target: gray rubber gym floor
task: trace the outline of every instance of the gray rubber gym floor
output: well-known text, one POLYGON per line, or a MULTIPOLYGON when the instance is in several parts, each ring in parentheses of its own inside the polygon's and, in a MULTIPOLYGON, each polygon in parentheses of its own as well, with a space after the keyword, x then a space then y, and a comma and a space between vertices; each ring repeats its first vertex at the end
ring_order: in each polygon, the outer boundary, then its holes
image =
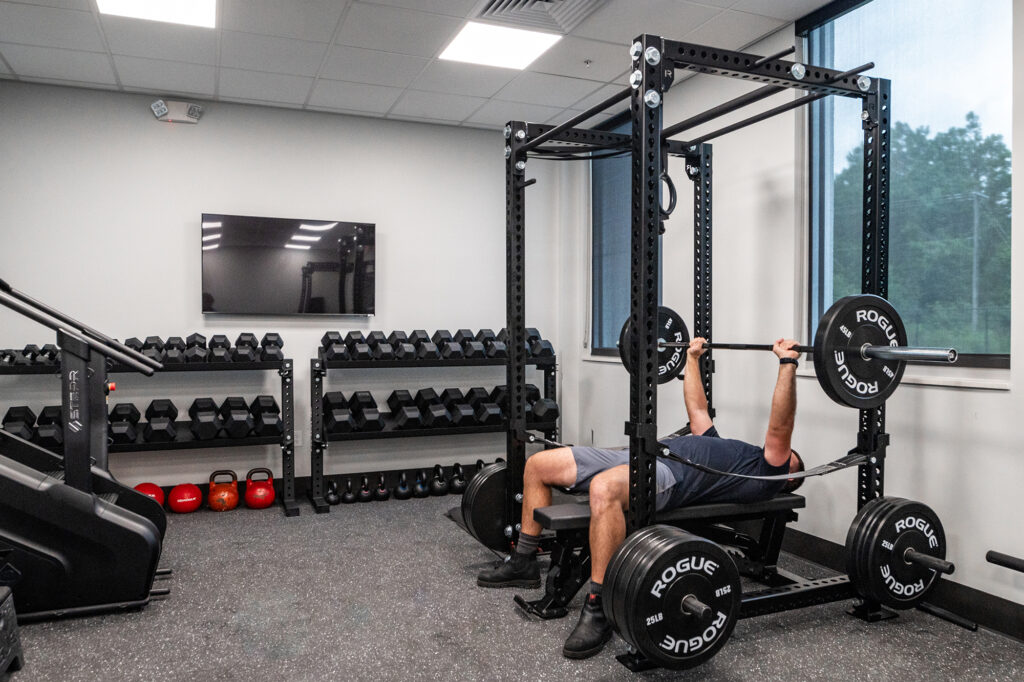
MULTIPOLYGON (((695 671, 631 674, 613 658, 625 648, 616 637, 600 656, 579 663, 561 657, 562 642, 576 622, 577 609, 564 619, 543 622, 524 619, 512 606, 513 591, 475 588, 474 575, 494 557, 442 515, 458 497, 338 506, 328 515, 317 515, 304 505, 301 517, 285 519, 278 508, 266 511, 205 512, 171 518, 162 564, 174 569, 171 598, 151 604, 142 612, 22 626, 26 665, 11 681, 200 679, 225 680, 423 679, 428 680, 698 679, 715 680, 1020 680, 1024 679, 1024 644, 987 632, 972 633, 921 612, 906 612, 896 620, 870 625, 846 615, 841 603, 741 621, 722 652, 695 671)), ((788 557, 786 568, 820 575, 822 570, 788 557)))

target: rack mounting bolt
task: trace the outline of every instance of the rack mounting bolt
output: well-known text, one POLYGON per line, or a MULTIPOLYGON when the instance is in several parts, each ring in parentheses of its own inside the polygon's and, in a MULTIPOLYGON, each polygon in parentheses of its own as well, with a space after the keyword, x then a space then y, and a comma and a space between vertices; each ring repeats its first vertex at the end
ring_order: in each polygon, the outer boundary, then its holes
POLYGON ((632 44, 630 50, 630 55, 633 60, 638 59, 643 50, 642 44, 638 41, 632 44))
POLYGON ((661 95, 656 90, 650 89, 645 92, 644 99, 645 104, 650 108, 657 108, 661 103, 661 95))
POLYGON ((866 92, 870 89, 871 85, 871 78, 864 75, 860 75, 857 79, 856 83, 858 87, 862 92, 866 92))
POLYGON ((523 494, 518 492, 515 496, 515 501, 518 503, 522 503, 523 499, 523 494))
POLYGON ((506 125, 504 128, 504 135, 505 139, 509 139, 510 138, 512 133, 512 129, 510 125, 506 125))
POLYGON ((506 144, 505 151, 505 158, 508 159, 511 157, 512 153, 511 147, 507 145, 506 144))
POLYGON ((521 523, 517 523, 515 526, 516 533, 521 531, 521 523))
POLYGON ((516 162, 515 166, 516 170, 520 171, 524 171, 526 167, 526 162, 522 160, 516 162))
POLYGON ((515 137, 518 141, 522 141, 526 139, 526 134, 525 130, 520 129, 515 132, 515 137))
POLYGON ((511 538, 513 533, 513 531, 512 526, 509 525, 504 528, 504 534, 507 538, 511 538))
POLYGON ((641 70, 636 70, 631 73, 629 81, 632 88, 637 90, 640 86, 643 78, 641 70))
POLYGON ((805 77, 806 73, 806 68, 803 64, 799 63, 794 63, 790 70, 791 75, 797 80, 801 80, 805 77))
POLYGON ((861 115, 862 122, 863 121, 868 121, 870 117, 870 113, 866 110, 862 110, 861 115))
POLYGON ((651 65, 657 65, 661 60, 661 55, 659 50, 656 47, 652 46, 647 48, 644 54, 645 56, 645 60, 651 65))

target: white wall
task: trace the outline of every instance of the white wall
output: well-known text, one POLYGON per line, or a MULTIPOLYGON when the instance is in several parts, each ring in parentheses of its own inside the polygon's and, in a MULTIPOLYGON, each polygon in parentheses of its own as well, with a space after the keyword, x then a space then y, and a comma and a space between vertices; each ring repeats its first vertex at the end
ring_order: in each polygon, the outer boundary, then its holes
MULTIPOLYGON (((209 104, 199 125, 170 125, 153 120, 148 97, 0 81, 0 276, 14 286, 116 337, 226 333, 278 331, 284 336, 286 354, 296 362, 297 474, 309 474, 309 363, 325 330, 473 328, 505 326, 505 249, 504 142, 499 131, 486 131, 226 104, 209 104), (200 216, 203 212, 375 222, 378 251, 376 316, 324 318, 203 316, 200 311, 200 216)), ((559 214, 563 169, 530 165, 541 181, 529 190, 528 325, 536 326, 559 348, 557 241, 550 225, 559 214)), ((326 470, 330 473, 469 462, 503 455, 504 439, 497 434, 450 438, 402 439, 331 444, 326 470)), ((163 484, 203 480, 213 469, 269 465, 279 474, 279 449, 270 447, 112 454, 111 470, 129 485, 148 479, 163 484)), ((120 387, 111 401, 135 401, 142 409, 152 397, 171 397, 183 411, 195 396, 254 395, 262 391, 279 392, 276 373, 114 375, 120 387)), ((504 384, 502 367, 440 370, 331 372, 326 387, 338 390, 371 389, 382 402, 391 389, 504 384)), ((0 377, 0 410, 22 402, 38 407, 59 401, 56 377, 0 377)), ((49 330, 0 308, 0 348, 54 341, 49 330)), ((527 379, 539 384, 542 375, 530 372, 527 379)))
MULTIPOLYGON (((1001 385, 1008 391, 904 384, 887 404, 887 429, 892 438, 887 465, 886 492, 926 502, 935 509, 944 523, 950 555, 958 565, 953 580, 1017 602, 1024 602, 1024 576, 986 563, 983 555, 991 548, 1024 557, 1020 492, 1024 479, 1024 439, 1019 428, 1024 350, 1024 240, 1016 238, 1013 248, 1013 369, 1009 371, 948 370, 942 373, 956 381, 978 377, 1001 385)), ((713 329, 719 340, 752 341, 805 336, 806 254, 804 242, 807 230, 802 116, 791 112, 714 140, 713 224, 714 234, 713 329)), ((759 354, 723 353, 716 356, 715 401, 720 429, 731 436, 760 442, 766 428, 777 363, 759 354)), ((566 437, 602 444, 625 443, 622 424, 628 417, 628 377, 617 362, 594 360, 583 350, 579 371, 579 423, 566 437)), ((794 444, 812 466, 840 457, 856 444, 858 412, 833 404, 803 366, 794 444)), ((669 223, 664 242, 664 302, 692 320, 692 230, 691 189, 677 160, 670 168, 680 190, 680 207, 669 223)), ((809 481, 801 491, 809 500, 795 528, 842 544, 856 508, 856 473, 852 470, 809 481)), ((666 97, 666 124, 673 123, 751 89, 737 80, 698 75, 677 85, 666 97)), ((681 382, 663 385, 658 396, 661 433, 684 423, 681 382)), ((1015 168, 1020 168, 1024 154, 1024 87, 1015 89, 1015 168)), ((693 136, 786 101, 787 93, 693 131, 693 136)), ((791 26, 748 50, 765 55, 794 44, 791 26)), ((1015 12, 1015 63, 1019 73, 1024 65, 1024 15, 1015 12)), ((585 291, 577 291, 578 319, 585 316, 585 291)), ((583 348, 585 328, 575 327, 573 342, 583 348)), ((1013 192, 1016 206, 1024 206, 1020 181, 1013 192)), ((899 110, 899 82, 894 82, 893 104, 899 110)), ((577 281, 586 282, 586 260, 577 281)), ((1017 211, 1014 227, 1024 221, 1017 211)))

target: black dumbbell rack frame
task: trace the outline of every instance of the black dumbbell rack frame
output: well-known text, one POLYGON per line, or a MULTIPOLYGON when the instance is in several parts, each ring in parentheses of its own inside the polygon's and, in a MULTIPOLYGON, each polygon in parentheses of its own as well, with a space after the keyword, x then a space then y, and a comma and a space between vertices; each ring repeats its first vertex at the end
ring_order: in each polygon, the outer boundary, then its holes
MULTIPOLYGON (((348 441, 392 438, 460 435, 486 433, 502 433, 507 431, 507 421, 495 425, 421 429, 395 429, 387 411, 382 413, 383 429, 376 431, 360 431, 328 434, 324 432, 322 403, 324 383, 328 370, 422 368, 480 366, 506 366, 507 360, 502 358, 410 360, 326 361, 321 356, 311 360, 311 466, 309 496, 316 513, 326 513, 331 510, 325 499, 324 453, 330 441, 348 441)), ((527 360, 525 364, 535 366, 544 372, 542 395, 546 398, 556 399, 556 357, 546 357, 527 360)), ((558 440, 558 422, 535 423, 530 421, 529 428, 543 432, 547 438, 558 440)))
MULTIPOLYGON (((166 364, 157 373, 226 371, 277 371, 281 377, 281 413, 283 432, 280 436, 252 436, 239 439, 219 438, 208 440, 195 440, 189 428, 190 421, 176 421, 178 438, 170 442, 148 442, 143 440, 141 433, 135 443, 110 444, 109 453, 134 452, 278 445, 282 449, 281 502, 286 516, 297 516, 301 512, 295 497, 294 412, 294 383, 293 360, 286 359, 279 361, 196 363, 166 364)), ((59 375, 60 364, 46 365, 12 365, 0 366, 0 375, 37 375, 48 374, 59 375)), ((131 368, 116 364, 107 371, 111 374, 132 372, 131 368)))

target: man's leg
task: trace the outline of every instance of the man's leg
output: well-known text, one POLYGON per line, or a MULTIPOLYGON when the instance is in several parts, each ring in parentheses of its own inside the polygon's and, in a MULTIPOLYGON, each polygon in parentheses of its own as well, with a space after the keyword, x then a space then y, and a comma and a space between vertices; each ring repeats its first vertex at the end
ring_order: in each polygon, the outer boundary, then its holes
POLYGON ((524 472, 524 494, 520 536, 513 553, 508 560, 494 568, 483 571, 478 575, 477 584, 483 587, 514 587, 535 588, 540 586, 540 574, 536 554, 542 528, 533 518, 534 508, 549 506, 551 502, 551 485, 566 487, 574 485, 576 481, 577 466, 570 448, 558 448, 537 453, 527 459, 524 472))
POLYGON ((577 625, 566 641, 562 654, 570 658, 586 658, 597 654, 611 637, 613 628, 604 615, 601 595, 605 571, 612 555, 625 538, 625 510, 628 504, 628 465, 621 465, 605 471, 595 476, 590 486, 590 497, 591 517, 589 535, 591 558, 591 586, 577 625))

